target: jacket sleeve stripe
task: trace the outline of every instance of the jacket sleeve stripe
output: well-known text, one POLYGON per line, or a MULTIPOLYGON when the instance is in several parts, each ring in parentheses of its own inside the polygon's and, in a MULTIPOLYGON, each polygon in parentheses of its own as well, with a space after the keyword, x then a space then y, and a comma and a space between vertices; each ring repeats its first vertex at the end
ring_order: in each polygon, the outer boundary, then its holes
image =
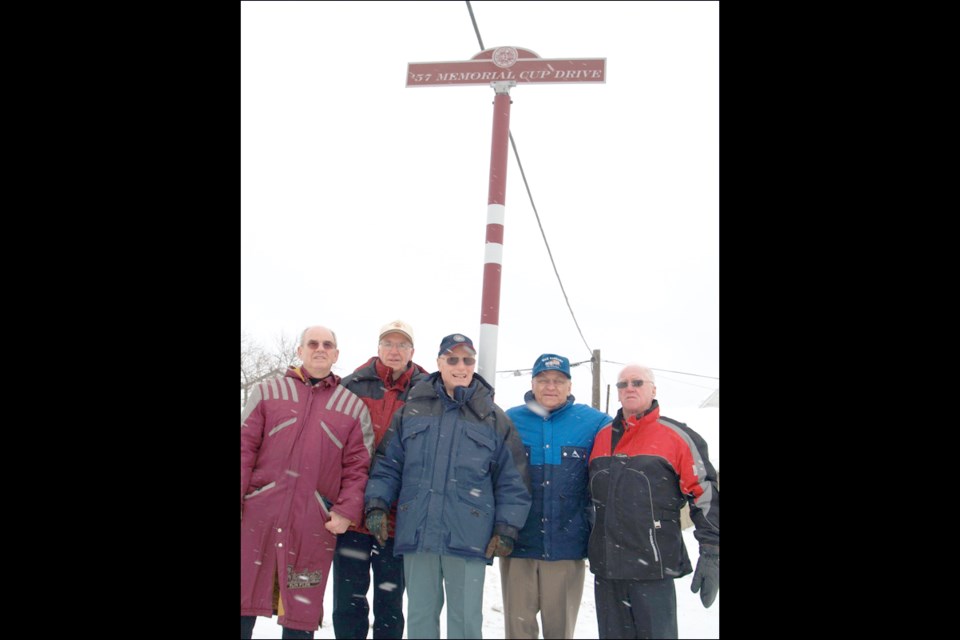
POLYGON ((361 404, 357 396, 351 392, 350 394, 344 394, 347 395, 347 401, 342 412, 355 418, 356 417, 357 405, 361 404))
POLYGON ((363 436, 363 442, 370 457, 371 462, 373 461, 375 436, 369 411, 364 403, 360 401, 359 406, 360 412, 359 419, 363 436))
POLYGON ((283 380, 286 382, 291 391, 291 396, 293 401, 298 403, 299 401, 298 397, 297 386, 295 382, 292 378, 285 377, 283 380))
MULTIPOLYGON (((689 449, 693 462, 691 471, 697 482, 696 488, 700 490, 698 496, 696 490, 693 491, 695 498, 694 503, 701 511, 707 524, 712 528, 717 529, 713 521, 712 514, 715 498, 712 483, 709 478, 704 460, 700 450, 692 438, 684 429, 668 420, 660 419, 658 422, 678 435, 689 449)), ((685 474, 680 468, 681 481, 685 474)))
POLYGON ((245 422, 252 412, 257 406, 262 399, 261 384, 257 384, 252 389, 248 400, 241 413, 241 428, 243 428, 245 422))
MULTIPOLYGON (((708 489, 709 485, 707 478, 706 468, 700 451, 690 436, 683 429, 668 421, 662 420, 658 420, 660 424, 668 428, 678 435, 686 445, 689 450, 694 461, 692 471, 701 490, 701 496, 698 496, 698 503, 704 492, 708 489)), ((677 471, 682 475, 682 471, 678 469, 677 471)))

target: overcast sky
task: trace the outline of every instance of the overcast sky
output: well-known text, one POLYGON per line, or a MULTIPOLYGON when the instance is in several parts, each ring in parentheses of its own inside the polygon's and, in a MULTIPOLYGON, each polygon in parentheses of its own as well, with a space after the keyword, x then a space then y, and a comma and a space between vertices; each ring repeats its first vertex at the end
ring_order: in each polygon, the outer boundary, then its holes
MULTIPOLYGON (((599 348, 603 363, 601 409, 623 363, 637 361, 657 369, 658 396, 664 409, 696 406, 719 386, 719 3, 712 2, 471 2, 484 47, 479 45, 466 2, 241 2, 241 329, 265 344, 280 334, 297 335, 307 324, 326 324, 337 333, 341 354, 335 371, 344 376, 375 353, 379 326, 400 317, 415 328, 415 361, 434 372, 441 337, 462 331, 479 345, 481 301, 494 94, 489 86, 404 87, 408 62, 467 61, 482 50, 508 45, 532 50, 542 58, 607 58, 606 83, 526 84, 511 89, 510 128, 561 279, 587 344, 580 336, 556 279, 512 146, 507 175, 497 371, 529 369, 541 352, 560 353, 579 363, 599 348)), ((529 372, 484 376, 497 387, 497 403, 506 408, 520 403, 530 383, 529 372)), ((589 404, 592 374, 585 364, 574 369, 574 395, 589 404)), ((620 407, 612 390, 610 413, 620 407)))

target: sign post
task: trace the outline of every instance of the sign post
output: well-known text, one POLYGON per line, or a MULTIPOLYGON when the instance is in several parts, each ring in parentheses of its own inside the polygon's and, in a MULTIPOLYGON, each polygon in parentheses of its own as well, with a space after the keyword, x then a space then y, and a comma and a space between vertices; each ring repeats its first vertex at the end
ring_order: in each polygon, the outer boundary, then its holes
POLYGON ((505 213, 505 198, 509 135, 510 89, 519 85, 541 83, 606 83, 606 59, 543 59, 530 50, 508 46, 486 49, 467 61, 408 63, 406 87, 462 85, 489 85, 495 90, 484 263, 480 334, 478 350, 478 373, 495 387, 496 357, 499 322, 499 308, 505 213))

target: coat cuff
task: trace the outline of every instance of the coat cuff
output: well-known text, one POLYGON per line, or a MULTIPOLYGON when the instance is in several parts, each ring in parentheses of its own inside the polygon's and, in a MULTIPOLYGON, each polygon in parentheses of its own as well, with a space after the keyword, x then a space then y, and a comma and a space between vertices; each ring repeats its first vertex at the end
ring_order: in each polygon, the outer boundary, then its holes
POLYGON ((519 536, 519 532, 518 528, 512 526, 504 523, 496 523, 494 529, 494 534, 507 536, 515 542, 519 536))
POLYGON ((390 506, 386 502, 378 498, 374 498, 366 503, 364 510, 364 516, 366 516, 371 510, 376 509, 380 509, 387 513, 391 512, 390 511, 390 506))

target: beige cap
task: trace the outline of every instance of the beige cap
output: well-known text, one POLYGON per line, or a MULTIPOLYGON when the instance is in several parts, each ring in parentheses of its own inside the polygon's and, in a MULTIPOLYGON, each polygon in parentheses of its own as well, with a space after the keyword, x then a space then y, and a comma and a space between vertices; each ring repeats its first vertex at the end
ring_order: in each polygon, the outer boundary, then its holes
POLYGON ((413 331, 410 325, 400 320, 395 320, 383 326, 380 331, 379 339, 382 339, 384 335, 395 332, 401 333, 407 337, 412 345, 414 344, 413 331))

